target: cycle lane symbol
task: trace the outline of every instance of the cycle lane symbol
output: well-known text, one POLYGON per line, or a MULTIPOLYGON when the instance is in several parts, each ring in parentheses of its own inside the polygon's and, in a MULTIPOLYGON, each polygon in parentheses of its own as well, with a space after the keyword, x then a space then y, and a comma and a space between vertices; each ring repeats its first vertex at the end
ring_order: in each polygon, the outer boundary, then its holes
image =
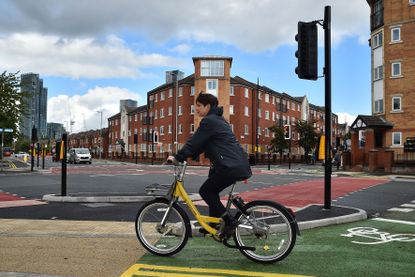
POLYGON ((348 234, 340 234, 340 236, 353 238, 354 237, 358 237, 368 239, 372 241, 352 241, 352 243, 369 245, 382 244, 396 241, 399 242, 415 242, 415 234, 391 234, 387 232, 382 232, 375 228, 371 227, 355 227, 347 230, 348 234))

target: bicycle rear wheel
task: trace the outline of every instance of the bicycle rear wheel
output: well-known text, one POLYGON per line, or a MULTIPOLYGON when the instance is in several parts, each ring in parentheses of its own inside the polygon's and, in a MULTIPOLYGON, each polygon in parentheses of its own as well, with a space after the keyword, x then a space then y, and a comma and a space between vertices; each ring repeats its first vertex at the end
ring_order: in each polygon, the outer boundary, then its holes
POLYGON ((191 233, 190 221, 184 210, 175 203, 171 208, 165 222, 165 226, 161 226, 161 222, 166 213, 169 206, 169 201, 166 199, 155 199, 142 206, 137 215, 135 223, 135 226, 137 237, 140 242, 146 249, 154 254, 164 256, 172 255, 180 251, 185 245, 191 233))
POLYGON ((239 224, 235 231, 234 236, 235 244, 241 246, 254 247, 254 250, 239 249, 243 255, 254 261, 262 263, 271 263, 279 261, 289 255, 295 244, 296 238, 296 230, 293 218, 285 208, 277 203, 270 201, 252 201, 245 206, 249 216, 239 213, 236 216, 239 224))

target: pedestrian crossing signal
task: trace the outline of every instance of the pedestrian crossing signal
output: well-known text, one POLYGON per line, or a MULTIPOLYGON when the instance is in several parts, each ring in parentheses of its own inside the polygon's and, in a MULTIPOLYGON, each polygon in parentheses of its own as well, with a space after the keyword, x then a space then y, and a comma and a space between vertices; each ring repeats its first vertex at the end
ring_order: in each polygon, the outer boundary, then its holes
POLYGON ((285 125, 283 126, 284 132, 284 138, 287 140, 291 139, 291 125, 285 125))

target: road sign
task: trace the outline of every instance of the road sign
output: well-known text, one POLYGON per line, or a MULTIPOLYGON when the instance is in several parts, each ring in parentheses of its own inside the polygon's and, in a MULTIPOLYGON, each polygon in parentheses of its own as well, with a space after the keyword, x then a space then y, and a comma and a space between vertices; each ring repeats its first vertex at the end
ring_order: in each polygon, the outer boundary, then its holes
POLYGON ((0 128, 0 132, 13 132, 13 129, 11 128, 0 128))

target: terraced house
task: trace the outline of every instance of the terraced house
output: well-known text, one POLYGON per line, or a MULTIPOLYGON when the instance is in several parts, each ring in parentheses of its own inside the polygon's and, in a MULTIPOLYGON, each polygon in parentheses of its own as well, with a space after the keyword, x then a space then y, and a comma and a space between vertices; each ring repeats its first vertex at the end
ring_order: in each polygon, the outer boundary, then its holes
MULTIPOLYGON (((158 158, 166 157, 170 153, 176 152, 196 130, 201 119, 195 114, 195 101, 197 94, 202 91, 217 95, 220 105, 224 107, 224 117, 229 123, 238 140, 248 153, 255 154, 261 158, 265 156, 273 135, 268 128, 274 125, 294 124, 299 120, 314 120, 318 133, 324 133, 324 107, 309 104, 306 96, 300 97, 295 97, 246 80, 239 76, 231 77, 232 57, 213 56, 193 57, 194 73, 185 77, 181 71, 171 71, 166 73, 166 83, 155 88, 147 93, 147 105, 139 107, 123 106, 118 114, 108 118, 108 127, 109 140, 108 155, 114 157, 124 153, 129 157, 149 158, 153 155, 158 158)), ((303 153, 297 143, 299 136, 298 132, 292 127, 292 154, 298 157, 303 153)), ((341 135, 337 115, 333 114, 333 138, 341 135)))

